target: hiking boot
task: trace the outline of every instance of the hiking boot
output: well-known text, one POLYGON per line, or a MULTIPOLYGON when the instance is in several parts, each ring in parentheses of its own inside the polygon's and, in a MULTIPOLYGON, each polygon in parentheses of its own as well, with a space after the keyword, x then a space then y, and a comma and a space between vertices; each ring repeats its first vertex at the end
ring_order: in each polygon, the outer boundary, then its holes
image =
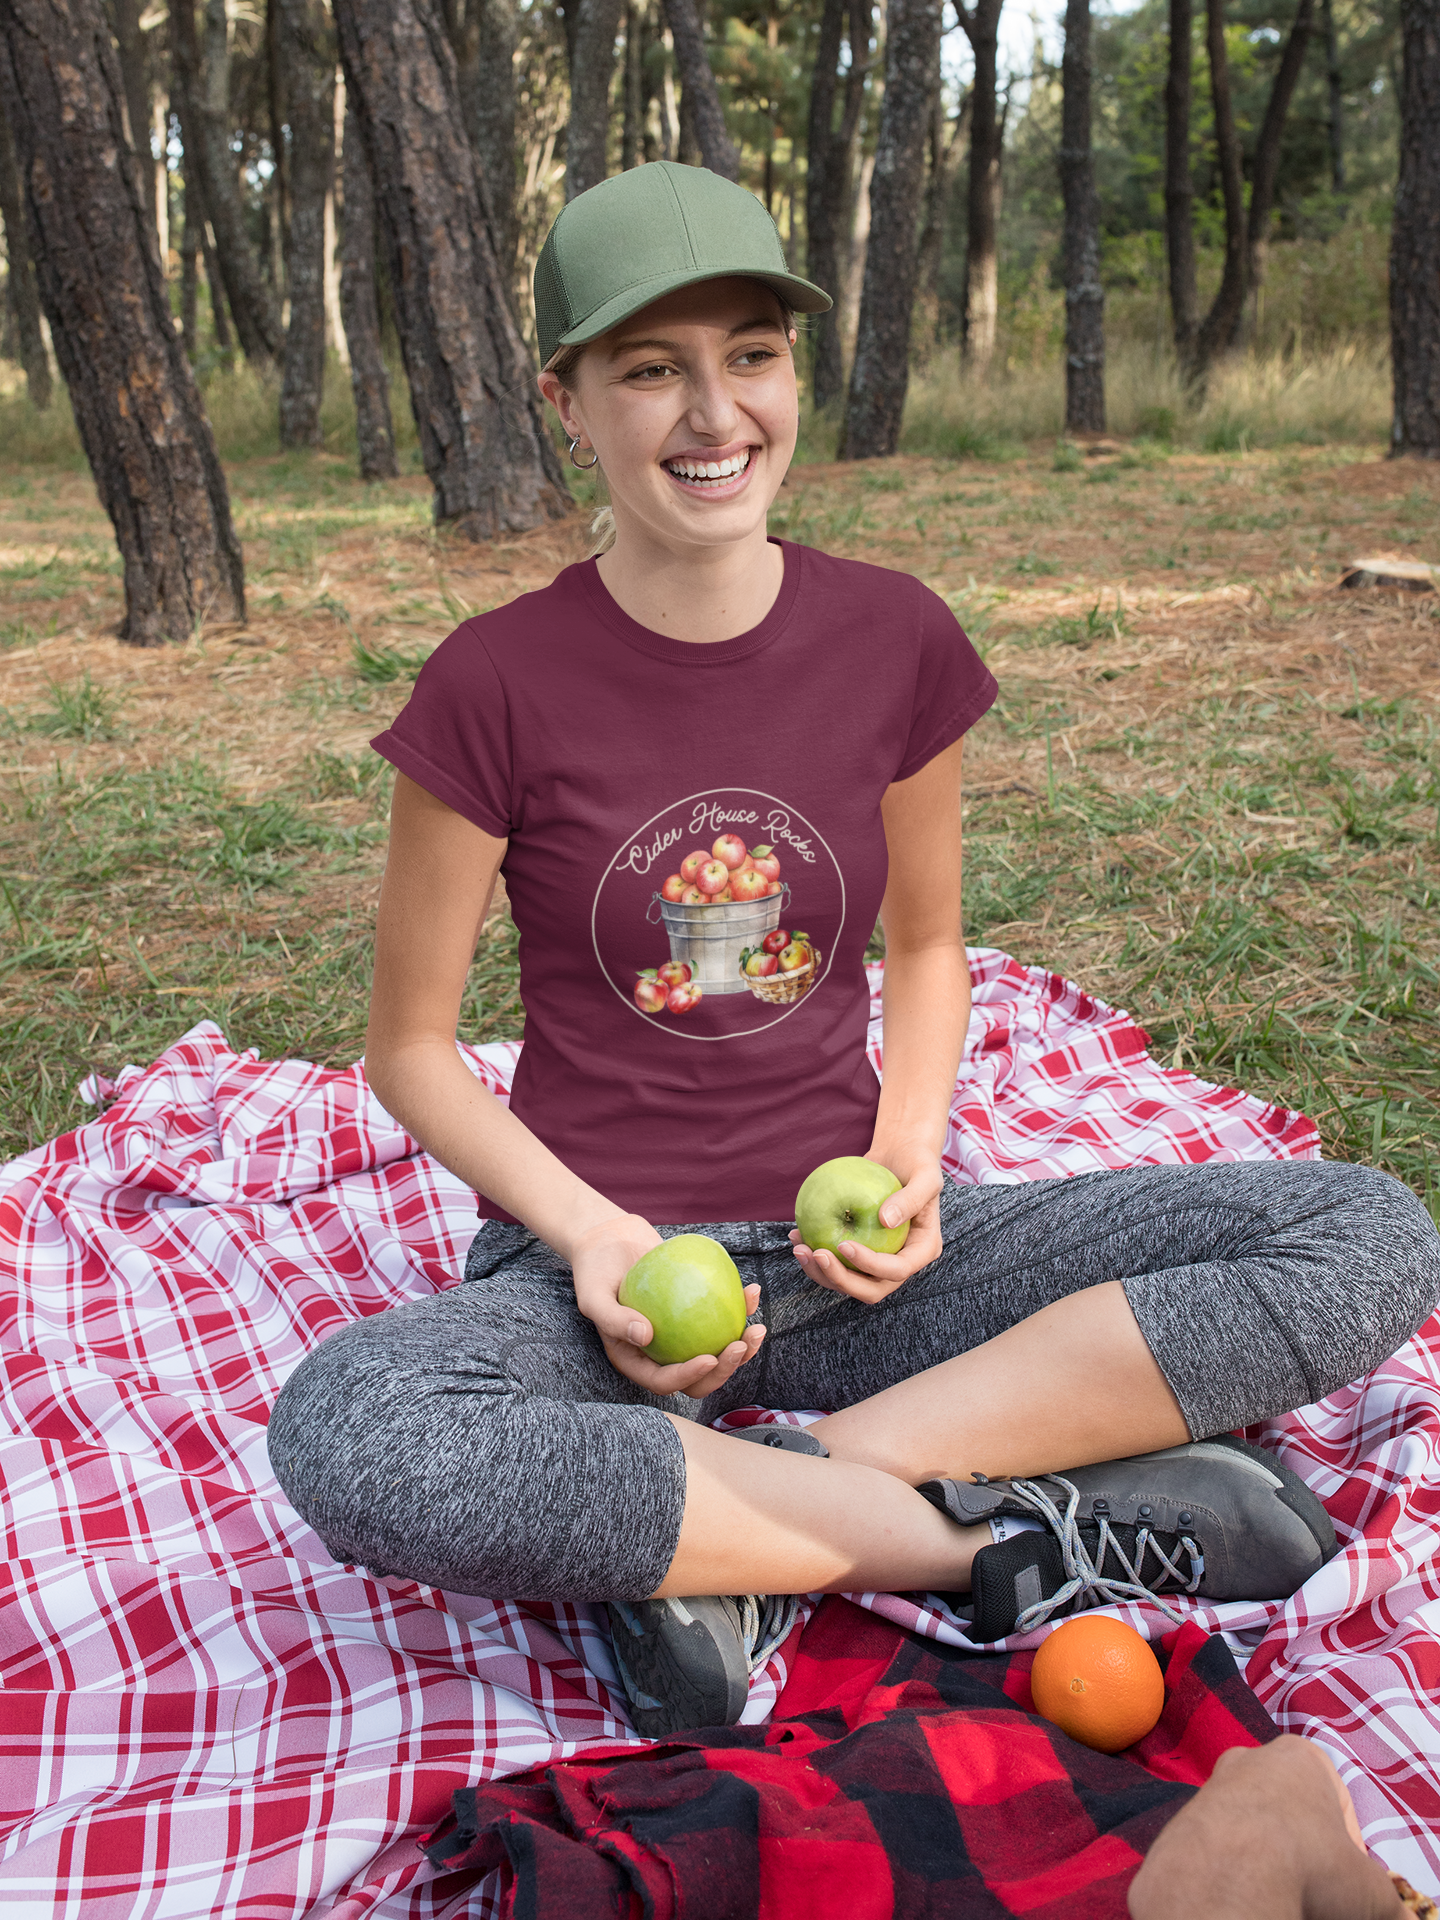
POLYGON ((1124 1460, 1026 1479, 926 1482, 917 1490, 959 1523, 974 1526, 1002 1514, 1038 1520, 1042 1526, 978 1550, 972 1567, 973 1638, 995 1641, 1079 1611, 1128 1600, 1154 1600, 1177 1623, 1184 1614, 1159 1596, 1184 1593, 1206 1601, 1287 1599, 1338 1550, 1333 1527, 1317 1496, 1273 1454, 1224 1434, 1124 1460))
POLYGON ((745 1705, 751 1674, 761 1669, 788 1636, 799 1614, 800 1599, 793 1595, 704 1596, 607 1603, 615 1660, 637 1731, 654 1739, 702 1727, 734 1725, 745 1705))

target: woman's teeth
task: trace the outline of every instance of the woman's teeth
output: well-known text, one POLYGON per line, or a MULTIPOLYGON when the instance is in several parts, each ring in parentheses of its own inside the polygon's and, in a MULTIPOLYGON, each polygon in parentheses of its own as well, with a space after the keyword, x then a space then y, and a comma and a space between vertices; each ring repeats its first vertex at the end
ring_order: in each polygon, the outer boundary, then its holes
POLYGON ((667 470, 677 477, 698 485, 728 481, 746 469, 750 461, 750 449, 719 461, 703 462, 686 459, 666 461, 667 470))

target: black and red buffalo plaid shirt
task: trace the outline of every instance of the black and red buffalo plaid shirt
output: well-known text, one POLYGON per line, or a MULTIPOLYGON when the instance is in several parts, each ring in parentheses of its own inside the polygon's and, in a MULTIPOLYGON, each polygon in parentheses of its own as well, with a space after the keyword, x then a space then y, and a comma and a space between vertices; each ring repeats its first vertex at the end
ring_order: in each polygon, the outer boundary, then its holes
POLYGON ((505 1920, 854 1920, 1126 1920, 1126 1890, 1156 1834, 1206 1778, 1222 1750, 1269 1741, 1277 1730, 1240 1676, 1223 1641, 1186 1624, 1155 1647, 1166 1674, 1165 1708, 1156 1729, 1127 1753, 1109 1757, 1078 1744, 1030 1710, 1030 1652, 982 1657, 916 1637, 835 1597, 821 1606, 802 1637, 792 1676, 768 1726, 708 1730, 641 1749, 608 1747, 455 1795, 455 1817, 421 1845, 454 1889, 499 1867, 505 1920))

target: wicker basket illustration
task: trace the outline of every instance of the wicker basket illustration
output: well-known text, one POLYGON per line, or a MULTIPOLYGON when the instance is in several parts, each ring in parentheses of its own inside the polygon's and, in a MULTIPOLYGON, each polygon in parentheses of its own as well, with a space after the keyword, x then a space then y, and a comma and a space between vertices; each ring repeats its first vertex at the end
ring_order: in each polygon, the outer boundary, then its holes
POLYGON ((824 955, 817 949, 812 949, 812 960, 807 966, 789 973, 760 978, 744 975, 745 984, 756 998, 774 1005, 792 1004, 804 996, 817 979, 824 955))

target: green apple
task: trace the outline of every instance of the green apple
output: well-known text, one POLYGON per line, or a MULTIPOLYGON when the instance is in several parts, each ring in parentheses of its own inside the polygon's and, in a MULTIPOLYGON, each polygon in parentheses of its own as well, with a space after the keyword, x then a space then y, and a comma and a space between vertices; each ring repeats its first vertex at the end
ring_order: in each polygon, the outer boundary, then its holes
POLYGON ((737 1267, 724 1247, 711 1237, 694 1233, 677 1235, 644 1255, 627 1273, 619 1291, 619 1302, 647 1317, 655 1336, 644 1352, 660 1365, 680 1363, 701 1354, 719 1355, 727 1345, 743 1337, 747 1319, 743 1285, 737 1267))
POLYGON ((905 1245, 909 1231, 909 1221, 890 1229, 881 1223, 878 1210, 886 1199, 901 1188, 902 1182, 886 1167, 860 1156, 844 1156, 825 1162, 807 1177, 796 1196, 795 1218, 802 1242, 813 1250, 828 1250, 853 1270, 853 1265, 837 1252, 841 1241, 853 1242, 878 1253, 895 1254, 905 1245))

